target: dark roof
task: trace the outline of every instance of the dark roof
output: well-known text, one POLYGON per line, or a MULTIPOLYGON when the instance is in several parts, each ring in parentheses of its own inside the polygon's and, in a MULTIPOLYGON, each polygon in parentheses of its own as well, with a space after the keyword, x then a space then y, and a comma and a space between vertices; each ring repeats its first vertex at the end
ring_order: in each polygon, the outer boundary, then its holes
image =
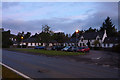
POLYGON ((120 43, 120 38, 116 37, 106 37, 103 43, 120 43))
MULTIPOLYGON (((26 42, 29 43, 27 42, 32 43, 36 43, 43 42, 43 41, 37 38, 34 38, 30 37, 32 38, 28 38, 24 40, 22 41, 24 42, 26 42)), ((49 42, 53 43, 57 43, 57 41, 56 40, 52 40, 49 42)))
POLYGON ((17 36, 13 34, 10 34, 11 39, 12 38, 17 36))
POLYGON ((96 39, 97 35, 98 36, 101 38, 102 38, 104 34, 103 30, 102 32, 88 32, 81 34, 83 35, 80 35, 84 37, 84 39, 96 39))
POLYGON ((57 43, 57 41, 56 40, 52 40, 49 42, 53 43, 57 43))
POLYGON ((66 43, 76 43, 76 40, 78 43, 79 39, 74 37, 74 38, 69 39, 71 40, 66 41, 66 43))
POLYGON ((34 42, 35 43, 40 42, 40 40, 36 38, 28 38, 24 40, 23 41, 23 42, 27 42, 31 43, 34 42))

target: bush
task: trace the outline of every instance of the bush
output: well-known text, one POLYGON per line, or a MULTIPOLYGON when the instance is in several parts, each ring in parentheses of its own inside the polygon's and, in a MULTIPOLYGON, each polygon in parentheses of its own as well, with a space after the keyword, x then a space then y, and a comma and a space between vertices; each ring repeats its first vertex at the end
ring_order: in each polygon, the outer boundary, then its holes
POLYGON ((94 50, 98 50, 102 49, 102 47, 93 47, 94 50))
POLYGON ((114 46, 113 47, 113 51, 116 52, 120 53, 120 42, 118 45, 114 46))
POLYGON ((21 47, 21 45, 18 45, 17 44, 17 48, 22 48, 26 48, 28 46, 26 45, 22 45, 23 46, 21 47))
POLYGON ((2 48, 9 48, 11 46, 9 45, 2 45, 2 48))

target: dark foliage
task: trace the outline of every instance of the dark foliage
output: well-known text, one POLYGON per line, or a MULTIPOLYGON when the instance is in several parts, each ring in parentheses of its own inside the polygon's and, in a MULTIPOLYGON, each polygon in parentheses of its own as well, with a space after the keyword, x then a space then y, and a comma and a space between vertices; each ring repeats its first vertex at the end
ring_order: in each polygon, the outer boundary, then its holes
POLYGON ((11 34, 10 36, 10 30, 2 32, 2 48, 9 48, 13 43, 10 38, 11 34))
POLYGON ((115 25, 113 25, 111 20, 110 17, 107 17, 105 21, 105 23, 104 21, 101 28, 100 26, 100 31, 102 31, 106 30, 107 36, 110 37, 117 36, 117 30, 115 29, 115 25))
POLYGON ((113 47, 113 51, 116 52, 120 53, 120 42, 118 45, 114 46, 113 47))

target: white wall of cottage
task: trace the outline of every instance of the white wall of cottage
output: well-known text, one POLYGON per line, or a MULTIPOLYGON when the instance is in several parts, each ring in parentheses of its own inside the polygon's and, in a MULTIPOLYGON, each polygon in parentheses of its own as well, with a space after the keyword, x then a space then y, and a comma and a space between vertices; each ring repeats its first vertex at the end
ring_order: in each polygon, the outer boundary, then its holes
POLYGON ((31 46, 31 43, 28 43, 28 46, 31 46))
POLYGON ((106 31, 105 29, 104 34, 102 40, 103 43, 104 41, 107 36, 106 31))
POLYGON ((26 43, 23 43, 23 45, 26 45, 26 43))
POLYGON ((49 46, 52 46, 52 43, 49 43, 49 46))
POLYGON ((88 40, 82 40, 84 41, 79 40, 78 45, 79 47, 81 42, 81 46, 87 45, 88 40))
POLYGON ((44 46, 47 44, 43 43, 43 47, 44 46))
POLYGON ((32 46, 35 46, 35 43, 32 43, 32 46))
POLYGON ((105 48, 111 48, 115 45, 119 45, 117 44, 110 43, 108 44, 106 43, 105 45, 103 42, 102 47, 105 48))

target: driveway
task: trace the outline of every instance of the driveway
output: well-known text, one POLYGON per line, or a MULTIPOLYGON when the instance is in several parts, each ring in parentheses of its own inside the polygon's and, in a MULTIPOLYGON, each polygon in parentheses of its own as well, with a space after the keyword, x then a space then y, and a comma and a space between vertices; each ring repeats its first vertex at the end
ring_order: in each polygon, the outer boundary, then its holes
POLYGON ((86 55, 73 56, 69 56, 59 57, 59 56, 56 58, 61 58, 67 60, 69 60, 74 62, 78 61, 76 62, 80 62, 88 64, 94 64, 106 67, 116 68, 120 68, 120 61, 119 63, 120 59, 120 55, 117 53, 105 51, 100 51, 92 50, 88 53, 86 53, 86 55))

